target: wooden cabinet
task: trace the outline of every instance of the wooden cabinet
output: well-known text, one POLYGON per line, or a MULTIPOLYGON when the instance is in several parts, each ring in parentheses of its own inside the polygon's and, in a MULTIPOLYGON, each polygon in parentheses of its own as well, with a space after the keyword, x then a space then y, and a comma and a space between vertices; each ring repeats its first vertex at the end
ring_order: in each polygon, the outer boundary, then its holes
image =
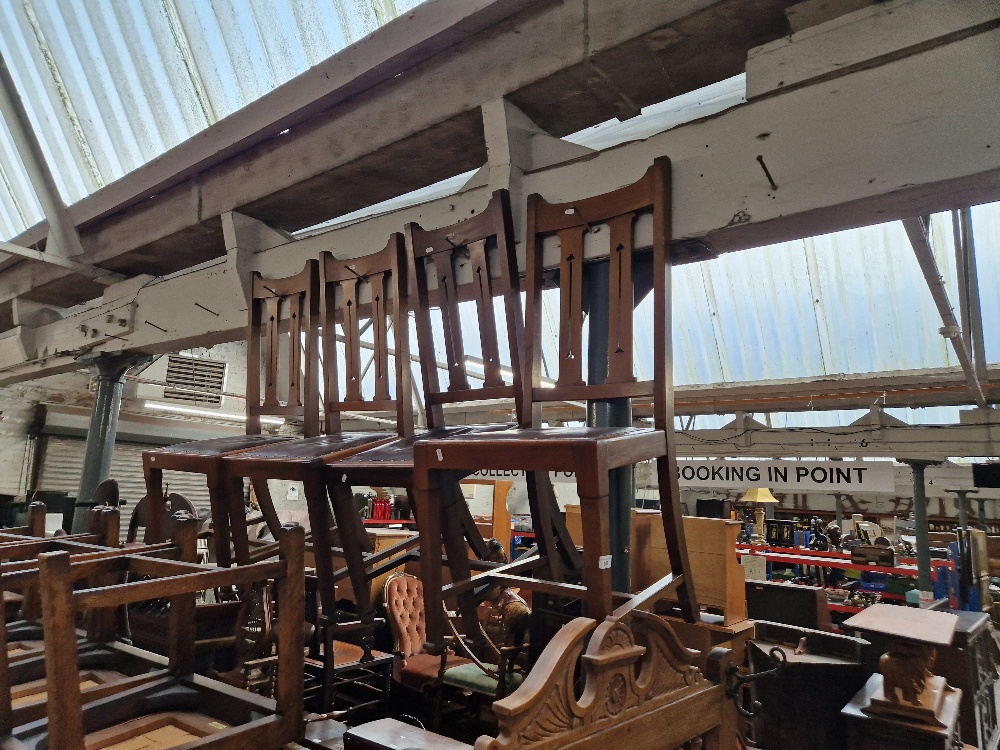
MULTIPOLYGON (((416 532, 406 529, 384 528, 368 528, 366 530, 375 552, 380 552, 415 536, 416 532)), ((404 570, 402 566, 397 567, 372 580, 371 585, 371 593, 372 601, 376 601, 381 595, 381 591, 385 581, 392 573, 404 570)), ((352 601, 356 601, 350 578, 345 578, 337 583, 337 600, 346 599, 352 601)), ((337 556, 333 556, 333 565, 335 570, 347 567, 344 558, 337 556)), ((310 565, 308 558, 305 564, 310 565)))
MULTIPOLYGON (((683 521, 687 547, 698 603, 703 607, 722 611, 724 626, 740 622, 747 618, 744 574, 735 552, 736 542, 741 526, 739 521, 684 516, 683 521)), ((660 512, 654 510, 632 509, 631 532, 631 579, 633 591, 639 591, 671 572, 660 512)), ((567 528, 576 545, 582 545, 582 529, 579 505, 567 505, 565 509, 567 528)))

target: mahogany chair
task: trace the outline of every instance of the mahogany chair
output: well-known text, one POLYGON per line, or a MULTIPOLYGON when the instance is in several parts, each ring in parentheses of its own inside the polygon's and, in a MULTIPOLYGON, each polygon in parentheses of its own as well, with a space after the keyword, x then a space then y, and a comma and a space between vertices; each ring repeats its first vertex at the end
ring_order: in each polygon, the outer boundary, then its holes
MULTIPOLYGON (((319 303, 319 269, 317 260, 308 260, 300 273, 283 279, 264 279, 258 272, 253 275, 249 301, 247 347, 247 418, 245 435, 189 442, 143 452, 143 464, 147 496, 155 506, 164 507, 162 471, 169 470, 205 474, 208 485, 214 529, 213 538, 218 564, 226 568, 231 564, 230 535, 231 521, 244 528, 246 519, 240 502, 238 511, 230 498, 243 496, 242 478, 227 478, 222 471, 222 458, 231 453, 285 441, 290 438, 261 434, 261 418, 265 416, 296 417, 302 419, 304 435, 313 437, 319 433, 317 325, 316 320, 319 303), (280 357, 281 329, 288 327, 287 357, 280 357), (253 375, 263 372, 263 391, 260 378, 253 375)), ((146 535, 147 540, 158 543, 166 539, 162 524, 163 512, 151 511, 146 535)), ((242 540, 238 534, 232 539, 238 558, 247 556, 245 533, 242 540)), ((254 488, 260 498, 269 498, 267 482, 255 482, 254 488)), ((280 525, 275 517, 266 519, 274 532, 280 525)))
MULTIPOLYGON (((340 261, 325 251, 320 258, 320 312, 323 335, 325 435, 292 440, 224 457, 221 475, 234 487, 245 477, 264 485, 267 479, 302 481, 308 505, 319 598, 323 612, 320 625, 327 653, 333 653, 332 630, 324 625, 336 622, 334 549, 338 540, 352 583, 361 620, 353 623, 363 631, 365 657, 369 658, 375 622, 369 588, 365 578, 365 555, 373 549, 348 487, 332 487, 328 497, 324 463, 399 437, 412 435, 413 425, 408 337, 406 256, 403 236, 396 232, 381 251, 359 258, 340 261), (396 432, 342 432, 342 412, 389 412, 395 416, 396 432), (362 339, 369 327, 372 332, 371 388, 363 388, 367 372, 362 363, 362 339), (338 337, 344 344, 343 369, 338 350, 338 337), (339 324, 343 337, 335 335, 339 324)), ((236 507, 229 514, 234 523, 234 539, 246 539, 245 525, 240 527, 236 507)), ((269 498, 261 497, 261 508, 266 516, 274 510, 265 508, 269 498)), ((238 563, 245 562, 238 547, 238 563)))
MULTIPOLYGON (((77 750, 123 744, 159 741, 168 746, 215 748, 255 747, 261 750, 276 750, 303 737, 302 691, 303 535, 300 526, 281 529, 282 561, 224 570, 133 555, 125 558, 75 564, 67 553, 47 553, 38 558, 45 620, 45 655, 48 693, 48 718, 13 728, 9 724, 0 728, 9 748, 77 750), (194 653, 193 624, 196 592, 219 585, 243 585, 267 579, 275 581, 281 616, 277 626, 277 693, 274 701, 193 675, 194 653), (85 704, 77 662, 64 656, 73 652, 76 638, 75 619, 77 610, 102 609, 163 596, 171 599, 170 629, 172 647, 167 666, 156 677, 143 684, 85 704), (73 590, 73 580, 82 574, 81 565, 89 572, 140 574, 154 578, 109 586, 73 590)), ((8 716, 9 694, 0 697, 0 717, 8 716)))
MULTIPOLYGON (((125 540, 125 544, 146 544, 151 543, 149 529, 152 524, 150 517, 153 504, 148 496, 143 496, 136 505, 131 514, 125 540), (138 539, 140 529, 144 530, 142 540, 138 539)), ((165 517, 161 522, 159 527, 167 538, 172 537, 171 520, 175 513, 184 511, 197 519, 198 513, 192 502, 182 495, 175 493, 171 493, 164 498, 163 509, 165 517)))
MULTIPOLYGON (((673 430, 669 225, 670 208, 669 159, 659 158, 638 182, 608 194, 554 205, 535 194, 527 198, 527 328, 531 378, 524 381, 522 421, 518 429, 492 433, 471 433, 417 442, 415 449, 417 507, 422 548, 431 549, 457 534, 448 499, 440 493, 441 474, 478 469, 575 472, 582 513, 585 580, 586 588, 545 583, 543 591, 585 599, 589 616, 599 621, 612 614, 611 557, 609 530, 609 470, 648 460, 656 461, 665 534, 673 573, 652 586, 625 608, 640 606, 675 590, 686 619, 697 622, 698 614, 683 533, 673 430), (608 372, 603 384, 586 383, 582 357, 584 237, 606 224, 610 240, 608 372), (652 397, 653 427, 542 427, 542 402, 622 399, 652 397), (635 246, 635 228, 640 215, 652 213, 653 329, 654 380, 638 382, 635 372, 632 324, 637 285, 632 264, 649 249, 635 246), (543 240, 555 236, 559 242, 559 292, 558 375, 554 387, 542 387, 542 336, 543 240)), ((421 557, 423 586, 428 593, 427 628, 429 642, 440 643, 444 633, 440 602, 442 586, 441 563, 431 556, 421 557)), ((509 584, 531 588, 530 579, 520 579, 509 584)))
MULTIPOLYGON (((0 589, 26 591, 39 589, 38 555, 58 552, 68 554, 76 567, 74 578, 89 586, 98 585, 103 576, 95 568, 106 561, 127 556, 136 551, 118 547, 118 510, 114 508, 93 508, 88 511, 89 533, 37 541, 30 547, 23 545, 4 546, 0 551, 0 589)), ((48 709, 46 663, 44 645, 44 624, 39 610, 36 621, 16 623, 0 623, 0 726, 8 728, 36 721, 45 717, 48 709)), ((80 692, 88 702, 146 683, 162 675, 160 659, 119 643, 105 643, 113 634, 114 612, 96 610, 88 613, 86 638, 78 632, 75 646, 80 674, 80 692)), ((194 549, 193 525, 189 525, 173 543, 147 546, 142 550, 145 555, 184 557, 183 546, 194 549)))
MULTIPOLYGON (((387 486, 405 488, 411 493, 414 486, 414 445, 417 440, 505 430, 517 425, 512 421, 489 425, 447 425, 444 406, 452 403, 513 401, 515 415, 523 411, 521 364, 524 328, 509 197, 507 190, 497 190, 483 212, 452 225, 429 231, 412 222, 405 227, 407 250, 410 262, 410 289, 416 291, 415 314, 425 406, 427 430, 326 464, 326 476, 331 492, 345 492, 352 486, 387 486), (438 325, 433 311, 439 313, 448 383, 441 382, 434 332, 438 325), (482 363, 471 372, 466 337, 478 334, 482 363), (498 321, 495 309, 496 297, 503 303, 503 321, 498 321), (509 350, 510 370, 502 365, 501 349, 509 350), (461 302, 474 302, 474 311, 461 307, 461 302)), ((455 533, 444 538, 450 568, 456 581, 470 577, 467 544, 482 561, 490 554, 462 495, 458 479, 481 468, 473 463, 464 474, 456 473, 440 486, 455 533)), ((537 518, 537 528, 549 529, 538 542, 555 578, 579 576, 580 560, 561 520, 547 475, 529 476, 529 491, 539 498, 532 506, 542 512, 547 523, 537 518)), ((475 615, 475 601, 468 597, 462 600, 463 611, 469 622, 475 615)), ((439 545, 421 545, 422 551, 441 549, 439 545)), ((416 519, 419 527, 425 519, 418 511, 416 519)))

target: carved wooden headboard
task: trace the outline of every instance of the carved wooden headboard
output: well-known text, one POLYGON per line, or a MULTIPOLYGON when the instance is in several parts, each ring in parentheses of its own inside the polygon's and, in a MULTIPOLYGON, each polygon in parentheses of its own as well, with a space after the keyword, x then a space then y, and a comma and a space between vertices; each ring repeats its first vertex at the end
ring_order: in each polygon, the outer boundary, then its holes
POLYGON ((686 750, 730 750, 736 743, 736 717, 723 686, 710 681, 691 663, 694 653, 685 648, 665 621, 640 610, 621 618, 610 617, 600 624, 589 618, 579 617, 563 627, 542 653, 525 682, 514 693, 492 705, 500 727, 498 737, 479 737, 474 750, 606 750, 613 747, 627 747, 631 750, 659 750, 679 748, 686 750), (578 658, 582 661, 585 678, 581 695, 575 694, 574 679, 578 658))

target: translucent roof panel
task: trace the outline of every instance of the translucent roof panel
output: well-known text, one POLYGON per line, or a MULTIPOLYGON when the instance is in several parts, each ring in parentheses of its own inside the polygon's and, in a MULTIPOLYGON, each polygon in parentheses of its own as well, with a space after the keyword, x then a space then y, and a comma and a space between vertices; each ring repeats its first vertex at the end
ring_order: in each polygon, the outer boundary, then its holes
MULTIPOLYGON (((721 256, 709 262, 681 266, 674 270, 675 377, 678 385, 764 380, 958 366, 951 344, 939 334, 942 322, 900 222, 890 222, 721 256)), ((1000 203, 976 208, 974 219, 984 319, 990 321, 1000 317, 1000 203)), ((948 213, 932 216, 931 235, 934 253, 953 305, 958 303, 951 217, 948 213)), ((987 358, 995 362, 1000 352, 1000 335, 988 324, 987 358)), ((645 299, 637 312, 648 317, 652 303, 645 299)), ((650 330, 648 320, 636 332, 650 330)))
POLYGON ((971 210, 978 270, 980 301, 982 310, 985 353, 988 362, 1000 362, 1000 291, 1000 203, 992 203, 974 207, 971 210))
MULTIPOLYGON (((66 204, 73 203, 140 166, 301 73, 419 4, 422 0, 300 0, 290 3, 265 0, 96 0, 27 0, 0 3, 0 46, 66 204)), ((13 152, 8 131, 0 127, 0 238, 9 239, 43 218, 22 167, 13 152)))

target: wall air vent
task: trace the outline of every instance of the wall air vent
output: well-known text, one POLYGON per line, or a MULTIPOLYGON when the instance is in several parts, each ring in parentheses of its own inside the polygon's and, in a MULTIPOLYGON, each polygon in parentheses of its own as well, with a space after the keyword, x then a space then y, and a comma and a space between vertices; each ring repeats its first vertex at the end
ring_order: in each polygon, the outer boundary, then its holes
POLYGON ((206 405, 221 405, 226 373, 226 363, 222 361, 169 354, 166 377, 166 386, 162 397, 167 400, 206 405))

